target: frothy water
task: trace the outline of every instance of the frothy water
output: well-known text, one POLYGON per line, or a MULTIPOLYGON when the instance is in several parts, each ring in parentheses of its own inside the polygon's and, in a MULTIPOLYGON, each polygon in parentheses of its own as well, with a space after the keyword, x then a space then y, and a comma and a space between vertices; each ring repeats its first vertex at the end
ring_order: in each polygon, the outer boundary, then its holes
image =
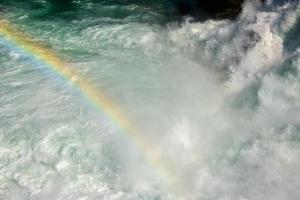
POLYGON ((300 158, 300 83, 299 71, 300 67, 299 33, 300 6, 297 1, 270 1, 263 7, 253 2, 245 4, 243 12, 237 20, 195 22, 188 18, 182 22, 160 23, 161 13, 146 5, 109 5, 85 1, 80 4, 82 13, 64 13, 68 17, 54 16, 43 18, 31 16, 25 8, 8 6, 2 12, 2 18, 12 21, 17 28, 58 54, 98 87, 104 88, 106 93, 126 111, 126 116, 141 130, 146 138, 162 153, 162 157, 172 163, 170 169, 178 182, 175 192, 169 180, 164 180, 151 162, 145 158, 143 150, 105 115, 97 110, 73 85, 58 77, 20 51, 8 44, 4 37, 0 38, 0 199, 19 200, 35 199, 40 200, 60 199, 69 200, 91 200, 95 199, 120 200, 138 200, 179 199, 178 192, 182 199, 209 200, 259 200, 263 199, 284 200, 297 200, 300 196, 300 158))

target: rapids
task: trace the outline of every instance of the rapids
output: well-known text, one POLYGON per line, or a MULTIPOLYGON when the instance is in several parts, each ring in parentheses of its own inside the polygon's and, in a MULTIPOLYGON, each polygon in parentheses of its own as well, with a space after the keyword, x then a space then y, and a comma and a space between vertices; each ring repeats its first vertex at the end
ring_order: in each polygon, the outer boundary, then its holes
POLYGON ((74 7, 62 11, 53 9, 43 1, 33 1, 30 5, 20 1, 0 1, 1 20, 8 20, 18 30, 56 54, 97 87, 101 88, 124 111, 126 116, 141 132, 142 136, 154 146, 149 149, 140 147, 125 130, 120 129, 117 122, 95 107, 76 85, 52 72, 42 63, 11 43, 0 33, 0 200, 201 200, 298 200, 300 196, 300 72, 300 5, 298 1, 268 0, 264 6, 254 1, 246 3, 240 16, 234 21, 227 20, 196 22, 192 18, 172 19, 164 14, 165 6, 158 1, 149 2, 108 0, 104 1, 76 1, 74 7), (167 162, 170 176, 164 177, 157 163, 151 162, 144 154, 151 154, 152 148, 167 162))

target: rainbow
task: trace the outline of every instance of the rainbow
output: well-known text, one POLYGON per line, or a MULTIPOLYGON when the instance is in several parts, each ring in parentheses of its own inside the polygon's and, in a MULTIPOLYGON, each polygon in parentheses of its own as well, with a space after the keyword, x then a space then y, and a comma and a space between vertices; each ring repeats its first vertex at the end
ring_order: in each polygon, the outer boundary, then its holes
POLYGON ((27 54, 46 65, 53 72, 78 88, 84 96, 88 98, 97 109, 105 114, 120 129, 138 146, 143 153, 146 159, 155 169, 162 179, 168 189, 176 199, 188 199, 187 191, 179 175, 174 170, 173 162, 162 157, 161 151, 145 137, 143 135, 141 130, 134 126, 126 116, 124 111, 110 98, 105 93, 102 89, 93 85, 93 83, 83 77, 69 64, 60 59, 60 57, 37 42, 33 41, 31 38, 24 34, 19 32, 9 21, 0 19, 0 35, 1 37, 22 50, 27 54))

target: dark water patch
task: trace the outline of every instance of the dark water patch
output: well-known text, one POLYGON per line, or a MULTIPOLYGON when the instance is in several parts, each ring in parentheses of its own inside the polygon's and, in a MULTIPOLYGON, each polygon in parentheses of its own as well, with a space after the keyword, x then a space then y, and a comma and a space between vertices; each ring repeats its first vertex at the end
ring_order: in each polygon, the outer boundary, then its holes
POLYGON ((290 52, 292 52, 296 50, 300 45, 300 36, 299 38, 300 30, 300 17, 298 17, 297 21, 293 27, 289 30, 285 36, 284 41, 283 43, 286 50, 290 52))
POLYGON ((281 77, 285 78, 294 77, 298 77, 299 75, 299 73, 297 67, 297 62, 296 62, 298 55, 296 55, 289 58, 287 58, 280 66, 276 71, 276 74, 281 77))
POLYGON ((180 15, 189 15, 196 18, 200 20, 203 20, 211 18, 218 19, 228 18, 232 19, 238 16, 242 9, 242 6, 244 2, 244 0, 222 0, 217 1, 205 0, 168 0, 168 7, 173 8, 174 12, 180 15))
POLYGON ((243 52, 246 52, 250 50, 255 47, 256 44, 260 41, 261 41, 261 36, 256 32, 252 30, 248 30, 250 31, 245 32, 244 36, 242 40, 242 45, 241 50, 242 48, 243 52))
MULTIPOLYGON (((85 0, 81 1, 67 0, 48 0, 44 1, 38 0, 31 0, 27 1, 21 0, 0 0, 0 4, 9 6, 22 8, 26 10, 34 17, 40 17, 59 16, 63 17, 72 16, 69 12, 73 13, 73 17, 80 17, 82 10, 86 10, 88 4, 89 10, 98 10, 99 7, 107 6, 119 8, 126 6, 137 6, 145 8, 150 12, 157 13, 164 16, 164 20, 172 21, 180 19, 183 16, 190 16, 198 20, 212 18, 234 18, 240 13, 244 0, 226 0, 220 1, 198 0, 85 0), (69 13, 67 15, 61 13, 69 13)), ((134 10, 131 12, 126 13, 121 9, 116 9, 114 16, 125 17, 136 14, 134 10)), ((97 14, 101 16, 101 13, 97 14)))

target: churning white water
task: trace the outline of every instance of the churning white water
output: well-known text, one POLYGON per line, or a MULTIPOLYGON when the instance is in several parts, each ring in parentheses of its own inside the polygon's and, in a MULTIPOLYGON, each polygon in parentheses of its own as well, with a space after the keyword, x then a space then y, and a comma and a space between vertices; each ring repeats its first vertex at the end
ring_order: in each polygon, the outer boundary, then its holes
MULTIPOLYGON (((160 151, 164 159, 171 160, 174 176, 179 177, 180 187, 186 200, 300 200, 300 28, 300 4, 296 1, 280 2, 269 0, 264 8, 257 3, 246 3, 240 17, 234 21, 218 21, 194 22, 190 18, 181 23, 170 22, 164 25, 153 22, 160 14, 146 8, 132 5, 115 6, 87 3, 83 5, 86 13, 73 19, 50 18, 46 19, 32 18, 23 8, 6 7, 1 16, 15 23, 18 28, 60 55, 85 77, 104 90, 118 105, 126 110, 126 115, 160 151), (134 13, 120 17, 113 17, 113 12, 134 13), (88 13, 105 13, 99 16, 88 13)), ((77 88, 33 61, 23 52, 11 47, 0 34, 0 200, 168 200, 177 199, 176 192, 168 187, 168 181, 162 179, 157 168, 145 158, 143 150, 106 115, 95 108, 77 88)))

